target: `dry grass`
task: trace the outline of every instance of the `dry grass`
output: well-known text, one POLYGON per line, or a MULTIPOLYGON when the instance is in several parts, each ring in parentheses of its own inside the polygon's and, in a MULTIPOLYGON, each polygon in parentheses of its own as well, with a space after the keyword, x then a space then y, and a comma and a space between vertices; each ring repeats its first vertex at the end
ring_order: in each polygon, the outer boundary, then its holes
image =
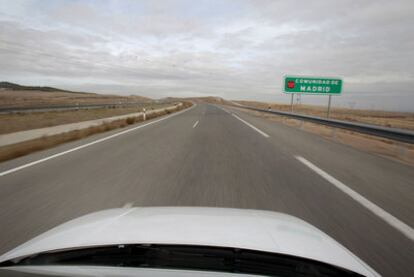
MULTIPOLYGON (((33 152, 42 150, 53 147, 58 145, 90 136, 99 133, 125 127, 132 124, 143 121, 143 116, 137 117, 127 117, 129 118, 114 121, 97 126, 91 127, 84 129, 72 131, 56 135, 44 137, 11 145, 0 147, 0 162, 3 161, 19 157, 33 152)), ((173 111, 165 109, 163 111, 155 112, 147 115, 147 119, 149 119, 172 113, 173 111)), ((192 105, 190 102, 184 102, 182 106, 178 106, 174 108, 174 112, 184 109, 192 105)))
POLYGON ((0 91, 0 108, 13 107, 26 107, 58 105, 94 104, 112 104, 122 102, 122 103, 131 102, 150 102, 151 99, 139 96, 127 96, 105 95, 90 93, 79 93, 56 91, 44 91, 12 90, 4 89, 0 91))
MULTIPOLYGON (((28 113, 6 114, 0 114, 0 134, 3 134, 21 131, 54 126, 65 124, 110 117, 115 116, 139 112, 143 109, 133 108, 112 108, 110 109, 96 109, 84 110, 60 111, 40 112, 28 113)), ((149 110, 162 107, 168 105, 156 105, 148 104, 145 109, 149 110)))
MULTIPOLYGON (((334 119, 358 122, 379 125, 389 127, 414 130, 414 113, 395 112, 351 109, 341 108, 331 108, 330 118, 334 119)), ((308 115, 312 115, 322 117, 326 117, 326 107, 306 105, 294 105, 294 112, 308 115)), ((251 101, 236 101, 236 102, 244 105, 257 107, 266 109, 270 106, 273 110, 290 111, 290 105, 286 105, 273 103, 267 103, 251 101)))
POLYGON ((98 133, 124 127, 127 125, 126 120, 120 120, 114 122, 108 123, 98 126, 92 127, 85 129, 72 131, 57 135, 49 136, 36 139, 15 144, 6 146, 0 147, 0 161, 3 161, 15 158, 37 151, 45 149, 64 143, 82 138, 98 133))
POLYGON ((394 141, 387 139, 340 129, 313 123, 265 113, 237 108, 245 112, 268 119, 269 120, 282 123, 323 137, 355 148, 363 151, 375 154, 414 166, 414 145, 394 141))

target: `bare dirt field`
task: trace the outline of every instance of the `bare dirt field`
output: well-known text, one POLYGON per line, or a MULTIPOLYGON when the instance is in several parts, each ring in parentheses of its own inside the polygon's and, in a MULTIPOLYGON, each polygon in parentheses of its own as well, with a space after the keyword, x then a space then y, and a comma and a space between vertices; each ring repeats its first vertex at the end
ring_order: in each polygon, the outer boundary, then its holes
POLYGON ((20 90, 0 89, 0 108, 23 107, 33 107, 42 106, 63 105, 90 104, 115 104, 120 102, 124 103, 131 102, 151 102, 151 99, 139 96, 126 96, 106 95, 90 93, 65 92, 63 91, 47 91, 25 90, 20 90))
POLYGON ((25 87, 12 84, 12 88, 0 88, 0 108, 29 107, 47 107, 59 105, 64 105, 107 104, 130 103, 139 103, 137 106, 109 108, 89 109, 84 109, 65 111, 53 111, 0 114, 0 134, 3 134, 27 130, 53 126, 121 115, 138 112, 143 108, 152 109, 164 107, 166 104, 157 103, 151 99, 139 96, 127 96, 105 95, 92 93, 72 92, 51 88, 46 89, 42 88, 25 87))
MULTIPOLYGON (((26 113, 0 114, 0 134, 4 134, 27 130, 60 125, 96 119, 104 118, 138 112, 142 111, 142 107, 140 104, 140 108, 135 108, 131 107, 125 108, 112 108, 92 109, 88 110, 84 109, 79 110, 63 111, 38 112, 26 113)), ((162 104, 148 103, 143 106, 148 110, 160 108, 172 105, 170 104, 162 104)))
MULTIPOLYGON (((341 120, 358 122, 379 125, 389 127, 414 130, 414 113, 393 112, 383 111, 363 110, 340 108, 331 108, 330 118, 341 120)), ((294 112, 297 113, 322 117, 326 117, 326 107, 306 105, 294 105, 294 112)), ((257 107, 265 109, 271 108, 271 109, 283 111, 290 111, 290 105, 249 101, 233 101, 243 105, 257 107)))

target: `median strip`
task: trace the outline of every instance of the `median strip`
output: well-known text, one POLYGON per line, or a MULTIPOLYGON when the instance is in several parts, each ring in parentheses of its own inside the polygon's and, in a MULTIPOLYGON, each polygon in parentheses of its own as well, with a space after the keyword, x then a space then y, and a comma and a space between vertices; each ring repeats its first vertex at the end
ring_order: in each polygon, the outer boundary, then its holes
MULTIPOLYGON (((46 161, 56 158, 75 151, 91 146, 95 144, 100 143, 105 141, 131 132, 136 130, 156 123, 172 117, 180 114, 189 110, 189 108, 181 111, 153 121, 131 128, 109 136, 87 143, 59 153, 46 157, 42 159, 25 164, 5 171, 0 172, 0 177, 4 176, 23 169, 27 168, 46 161)), ((195 107, 195 103, 194 106, 190 108, 191 109, 195 107)))

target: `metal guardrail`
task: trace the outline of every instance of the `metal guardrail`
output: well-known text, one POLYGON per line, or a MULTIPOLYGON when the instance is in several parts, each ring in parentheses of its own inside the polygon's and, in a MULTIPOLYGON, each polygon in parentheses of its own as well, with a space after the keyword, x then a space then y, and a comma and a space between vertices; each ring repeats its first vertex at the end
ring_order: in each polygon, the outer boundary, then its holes
POLYGON ((410 144, 414 144, 414 132, 412 131, 394 128, 390 128, 381 126, 368 124, 337 120, 299 114, 272 110, 268 110, 252 107, 237 104, 236 107, 238 107, 257 111, 279 115, 311 122, 328 126, 352 131, 360 133, 367 134, 375 136, 389 139, 410 144))
POLYGON ((89 109, 110 108, 133 107, 138 107, 136 108, 144 107, 150 104, 151 105, 155 106, 169 104, 167 103, 154 103, 138 102, 136 103, 126 103, 92 104, 68 105, 52 105, 48 106, 18 107, 12 107, 0 108, 0 114, 21 113, 37 112, 56 111, 65 111, 83 109, 89 109))

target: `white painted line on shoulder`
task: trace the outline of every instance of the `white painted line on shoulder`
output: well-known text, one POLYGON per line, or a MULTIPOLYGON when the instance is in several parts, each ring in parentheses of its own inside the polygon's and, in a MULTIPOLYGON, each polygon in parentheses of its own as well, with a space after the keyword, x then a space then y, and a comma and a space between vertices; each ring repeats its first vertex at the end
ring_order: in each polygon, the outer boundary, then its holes
POLYGON ((225 112, 229 114, 233 114, 231 112, 220 106, 218 105, 214 105, 219 108, 225 112))
POLYGON ((184 110, 156 120, 152 121, 148 123, 137 126, 114 134, 82 145, 70 149, 41 159, 7 170, 0 173, 0 177, 4 176, 17 171, 27 168, 46 161, 56 158, 75 151, 79 150, 104 141, 111 139, 136 130, 159 122, 177 115, 190 110, 196 106, 194 103, 194 106, 189 109, 184 110))
POLYGON ((233 116, 245 124, 253 129, 259 133, 263 136, 267 138, 269 137, 269 135, 259 129, 246 121, 242 119, 238 116, 236 114, 232 114, 233 116))
POLYGON ((312 170, 346 194, 366 208, 399 231, 403 234, 409 239, 414 241, 414 230, 408 225, 398 219, 380 207, 373 203, 344 184, 310 162, 304 158, 300 156, 296 156, 296 160, 297 159, 312 170))
POLYGON ((199 121, 198 120, 194 123, 193 128, 194 128, 198 125, 199 121))

